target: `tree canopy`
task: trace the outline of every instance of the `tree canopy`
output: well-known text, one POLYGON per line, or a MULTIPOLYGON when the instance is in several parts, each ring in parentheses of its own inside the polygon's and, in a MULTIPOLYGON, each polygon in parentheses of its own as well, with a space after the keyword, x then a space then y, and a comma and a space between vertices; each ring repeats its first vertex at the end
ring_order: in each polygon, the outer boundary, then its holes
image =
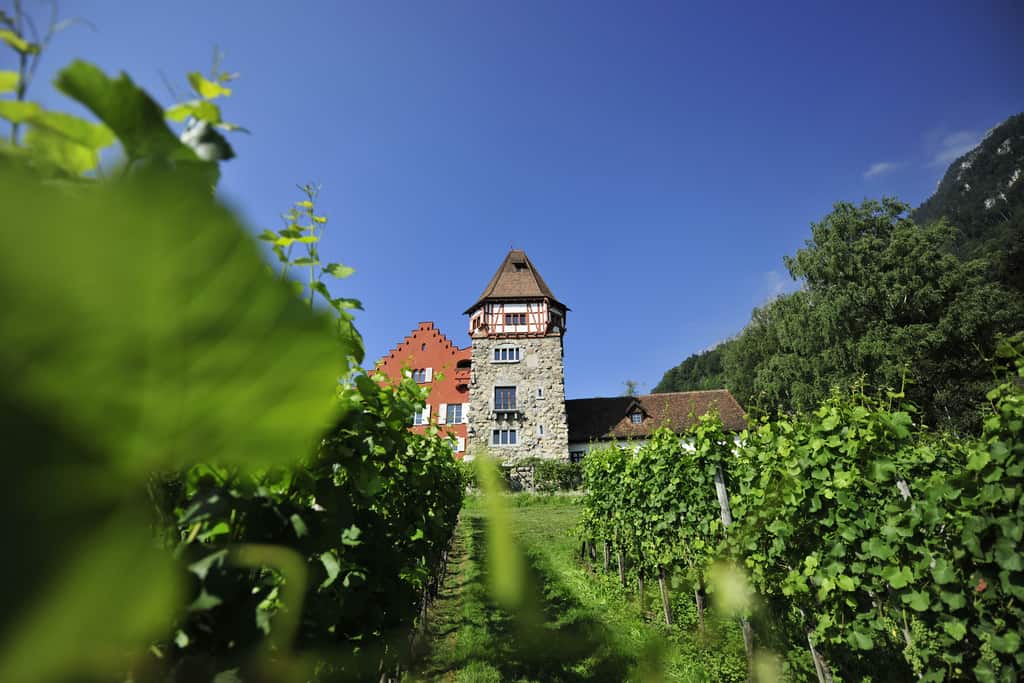
POLYGON ((742 402, 761 409, 806 410, 826 397, 833 386, 862 382, 869 388, 900 390, 906 381, 906 396, 922 408, 927 424, 963 428, 978 423, 977 406, 990 375, 984 360, 994 352, 996 337, 1024 326, 1024 297, 992 278, 992 262, 983 258, 962 260, 950 249, 958 232, 941 219, 927 226, 919 226, 908 217, 909 207, 893 198, 859 204, 837 203, 830 214, 812 226, 812 236, 797 254, 784 260, 791 275, 805 283, 800 291, 783 296, 756 310, 748 327, 724 353, 723 364, 729 383, 742 402))

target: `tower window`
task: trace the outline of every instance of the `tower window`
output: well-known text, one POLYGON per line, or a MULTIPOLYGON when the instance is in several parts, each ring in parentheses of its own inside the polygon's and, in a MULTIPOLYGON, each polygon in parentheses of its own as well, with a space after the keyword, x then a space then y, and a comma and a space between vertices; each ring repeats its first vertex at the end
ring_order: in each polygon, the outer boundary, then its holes
POLYGON ((495 387, 494 392, 494 407, 495 411, 516 411, 516 387, 513 386, 509 387, 495 387))
POLYGON ((527 270, 526 262, 514 262, 513 265, 515 272, 522 272, 527 270))
POLYGON ((542 437, 543 437, 545 432, 544 427, 543 425, 538 425, 538 435, 542 437))
POLYGON ((493 362, 516 362, 520 361, 520 349, 516 347, 503 347, 494 349, 493 362))
POLYGON ((543 387, 539 387, 538 386, 536 395, 538 399, 543 399, 544 397, 544 389, 543 387))
POLYGON ((504 315, 505 325, 527 325, 527 317, 526 313, 506 313, 504 315))
POLYGON ((517 442, 517 430, 513 429, 492 430, 492 445, 515 445, 517 442))

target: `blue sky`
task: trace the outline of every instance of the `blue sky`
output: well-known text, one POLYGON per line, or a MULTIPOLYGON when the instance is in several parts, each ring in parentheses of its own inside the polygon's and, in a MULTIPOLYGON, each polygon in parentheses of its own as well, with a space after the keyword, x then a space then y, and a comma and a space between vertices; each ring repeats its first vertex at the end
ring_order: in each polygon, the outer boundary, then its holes
MULTIPOLYGON (((566 344, 566 385, 568 397, 617 395, 628 378, 649 389, 682 358, 741 331, 753 307, 793 285, 782 264, 835 201, 895 195, 915 205, 932 193, 947 164, 1003 119, 1023 110, 1024 12, 1019 2, 836 3, 456 2, 91 2, 64 0, 62 14, 90 19, 97 31, 77 26, 60 35, 46 57, 31 96, 53 107, 71 109, 49 84, 56 69, 78 56, 113 72, 123 69, 164 104, 172 103, 160 73, 184 89, 186 71, 208 70, 214 45, 226 52, 225 68, 242 73, 224 114, 253 132, 231 138, 239 157, 224 165, 221 191, 254 229, 279 226, 278 215, 297 199, 296 182, 323 183, 321 208, 331 219, 324 249, 327 257, 354 266, 358 273, 333 291, 363 300, 366 310, 357 317, 371 358, 380 356, 423 320, 431 320, 463 346, 469 343, 462 311, 476 299, 510 246, 525 249, 557 295, 570 306, 566 344)), ((5 53, 0 68, 13 68, 5 53)))

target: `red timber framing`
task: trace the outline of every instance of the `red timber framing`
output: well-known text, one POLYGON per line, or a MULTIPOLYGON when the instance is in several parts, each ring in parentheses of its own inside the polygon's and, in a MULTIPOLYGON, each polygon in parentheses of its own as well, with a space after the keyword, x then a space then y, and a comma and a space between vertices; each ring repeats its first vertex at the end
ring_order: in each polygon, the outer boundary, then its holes
POLYGON ((393 381, 401 380, 403 370, 409 370, 418 381, 429 388, 427 406, 410 427, 412 432, 423 433, 429 424, 435 424, 455 438, 456 442, 455 458, 461 459, 465 453, 470 400, 469 395, 471 348, 459 348, 429 321, 419 323, 418 327, 384 357, 377 362, 377 369, 393 381))
POLYGON ((475 337, 498 337, 509 338, 546 336, 550 334, 561 334, 564 330, 565 315, 563 310, 545 299, 541 301, 519 302, 490 302, 484 303, 471 313, 471 335, 475 337))

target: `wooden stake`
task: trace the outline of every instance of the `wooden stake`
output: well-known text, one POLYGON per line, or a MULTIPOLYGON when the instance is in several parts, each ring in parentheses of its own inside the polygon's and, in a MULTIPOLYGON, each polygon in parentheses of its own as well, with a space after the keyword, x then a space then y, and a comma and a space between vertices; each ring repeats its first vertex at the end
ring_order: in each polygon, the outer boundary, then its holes
POLYGON ((694 592, 698 619, 698 623, 699 631, 703 633, 705 629, 705 606, 703 581, 701 581, 699 585, 694 588, 694 592))
POLYGON ((606 573, 610 570, 610 545, 606 540, 603 545, 604 554, 603 559, 603 568, 606 573))
POLYGON ((674 623, 673 621, 671 608, 669 600, 669 596, 667 584, 666 573, 663 566, 658 566, 659 580, 659 585, 666 624, 671 625, 674 623))
POLYGON ((625 558, 623 550, 619 550, 617 554, 618 565, 618 569, 621 587, 626 588, 625 563, 625 558))
POLYGON ((833 683, 833 679, 829 665, 821 653, 816 649, 811 636, 811 630, 807 628, 806 632, 808 644, 815 666, 816 672, 818 677, 819 683, 833 683))
POLYGON ((727 529, 733 522, 731 510, 722 467, 718 465, 715 470, 714 480, 716 489, 716 493, 719 501, 723 526, 727 529))
MULTIPOLYGON (((727 530, 733 521, 728 493, 725 481, 724 471, 721 465, 716 465, 714 480, 718 499, 720 506, 720 511, 723 527, 727 530)), ((740 616, 740 622, 743 635, 748 668, 748 680, 754 681, 754 632, 749 620, 744 616, 740 616)))
POLYGON ((645 608, 645 597, 644 593, 645 589, 645 579, 642 565, 638 563, 637 568, 637 578, 638 598, 641 610, 642 612, 645 608))

